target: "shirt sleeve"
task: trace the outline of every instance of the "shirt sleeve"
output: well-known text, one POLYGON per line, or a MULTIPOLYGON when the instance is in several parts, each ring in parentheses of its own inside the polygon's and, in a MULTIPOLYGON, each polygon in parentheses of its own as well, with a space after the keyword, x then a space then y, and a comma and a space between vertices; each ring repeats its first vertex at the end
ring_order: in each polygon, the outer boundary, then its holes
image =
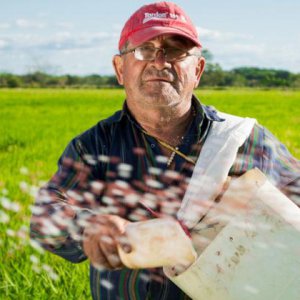
POLYGON ((30 226, 30 235, 32 239, 36 241, 44 248, 72 262, 80 262, 86 259, 86 257, 81 246, 82 233, 83 229, 80 225, 80 215, 85 213, 85 209, 78 209, 74 206, 70 205, 66 191, 76 190, 85 176, 89 176, 89 167, 84 160, 84 149, 79 139, 74 139, 67 147, 58 162, 58 170, 48 183, 40 189, 32 210, 32 214, 30 226))
POLYGON ((264 141, 263 146, 263 160, 262 171, 266 174, 270 181, 284 193, 296 204, 300 207, 300 161, 291 155, 286 146, 279 141, 276 137, 265 128, 263 128, 264 141))
POLYGON ((260 169, 274 185, 299 206, 300 206, 300 161, 291 155, 286 146, 282 143, 269 131, 264 127, 258 124, 256 124, 248 138, 238 152, 237 157, 229 173, 230 176, 240 176, 249 170, 256 168, 260 169))

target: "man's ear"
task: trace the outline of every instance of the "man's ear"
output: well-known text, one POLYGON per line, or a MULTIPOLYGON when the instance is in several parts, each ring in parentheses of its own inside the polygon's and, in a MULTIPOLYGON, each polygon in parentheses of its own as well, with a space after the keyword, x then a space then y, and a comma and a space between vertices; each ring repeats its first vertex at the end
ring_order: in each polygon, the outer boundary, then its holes
POLYGON ((123 85, 124 81, 123 80, 123 58, 119 55, 115 55, 113 58, 113 65, 115 73, 116 76, 119 84, 122 85, 123 85))
POLYGON ((200 57, 198 60, 198 61, 195 71, 196 72, 195 75, 195 85, 194 87, 195 89, 198 85, 200 81, 202 75, 204 71, 205 65, 205 59, 204 57, 200 57))

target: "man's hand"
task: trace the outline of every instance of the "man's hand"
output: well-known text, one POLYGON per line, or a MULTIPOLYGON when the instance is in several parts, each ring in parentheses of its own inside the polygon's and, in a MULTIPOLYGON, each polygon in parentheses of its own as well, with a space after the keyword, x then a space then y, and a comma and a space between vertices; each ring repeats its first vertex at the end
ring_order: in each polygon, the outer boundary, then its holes
MULTIPOLYGON (((129 221, 114 215, 99 215, 95 216, 92 216, 89 221, 89 226, 84 230, 83 247, 85 253, 90 260, 93 266, 97 268, 116 269, 121 268, 124 266, 122 263, 118 254, 117 245, 120 244, 120 239, 125 231, 125 228, 129 221)), ((129 253, 131 250, 129 244, 122 247, 125 252, 129 253)))

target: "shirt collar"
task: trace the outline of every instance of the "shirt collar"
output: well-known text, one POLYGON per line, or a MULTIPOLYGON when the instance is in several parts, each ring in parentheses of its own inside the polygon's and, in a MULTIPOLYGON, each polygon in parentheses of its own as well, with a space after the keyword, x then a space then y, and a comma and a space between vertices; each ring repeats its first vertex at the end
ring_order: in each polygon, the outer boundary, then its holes
POLYGON ((226 120, 218 116, 218 111, 212 106, 207 106, 202 104, 198 98, 194 95, 193 94, 192 100, 196 109, 197 113, 202 111, 202 115, 204 115, 208 120, 213 121, 221 122, 226 120))
POLYGON ((215 121, 220 122, 225 120, 221 118, 220 118, 217 113, 217 110, 212 106, 207 106, 202 104, 198 98, 194 95, 192 97, 192 102, 195 109, 196 109, 198 119, 200 116, 202 120, 204 116, 205 117, 209 120, 211 121, 215 121))
MULTIPOLYGON (((212 106, 207 106, 202 104, 198 98, 194 95, 192 97, 192 103, 196 111, 196 117, 195 119, 200 123, 202 123, 203 117, 206 117, 208 120, 213 121, 221 122, 226 120, 218 116, 218 113, 216 109, 212 106)), ((115 115, 114 121, 117 122, 121 122, 125 117, 132 123, 136 126, 141 129, 141 127, 134 118, 130 112, 127 105, 126 100, 125 100, 123 104, 123 108, 120 112, 119 114, 115 115)))

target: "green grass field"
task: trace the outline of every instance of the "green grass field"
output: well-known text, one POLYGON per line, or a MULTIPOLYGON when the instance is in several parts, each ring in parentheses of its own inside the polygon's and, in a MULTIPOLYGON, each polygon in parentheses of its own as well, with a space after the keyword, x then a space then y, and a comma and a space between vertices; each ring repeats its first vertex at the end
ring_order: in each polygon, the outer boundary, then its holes
MULTIPOLYGON (((124 97, 124 90, 0 90, 0 245, 0 299, 34 299, 38 300, 49 299, 89 299, 90 295, 89 288, 88 263, 74 265, 47 253, 41 254, 33 247, 29 245, 27 229, 30 215, 30 206, 33 202, 33 197, 29 194, 34 194, 36 187, 40 185, 52 175, 56 169, 56 161, 71 138, 92 126, 99 120, 108 116, 114 111, 121 108, 124 97)), ((242 116, 254 117, 263 125, 269 128, 281 141, 285 143, 296 157, 300 158, 300 91, 266 90, 198 90, 197 94, 203 103, 215 106, 217 109, 242 116)))

